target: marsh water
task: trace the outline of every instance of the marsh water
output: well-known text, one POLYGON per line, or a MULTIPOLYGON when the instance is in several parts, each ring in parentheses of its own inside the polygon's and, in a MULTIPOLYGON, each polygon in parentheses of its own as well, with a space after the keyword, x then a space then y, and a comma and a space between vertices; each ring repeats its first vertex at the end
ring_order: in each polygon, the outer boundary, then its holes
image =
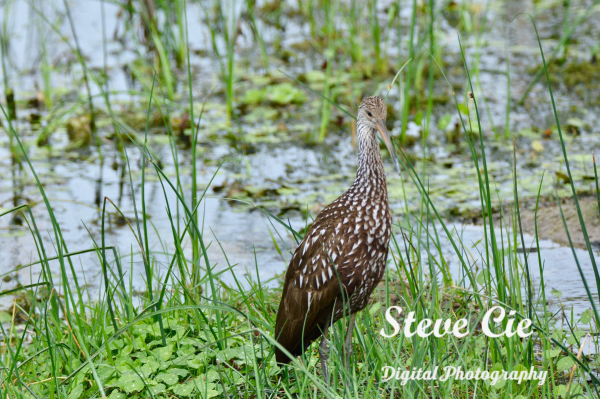
MULTIPOLYGON (((294 242, 288 232, 256 207, 264 207, 298 230, 305 226, 307 212, 314 217, 320 209, 341 194, 351 184, 356 164, 349 117, 334 109, 325 139, 317 144, 305 138, 319 129, 323 100, 303 88, 305 99, 288 105, 242 106, 236 120, 228 123, 220 71, 201 6, 190 1, 187 11, 191 71, 196 117, 211 89, 200 124, 197 163, 199 191, 207 191, 199 212, 210 261, 216 270, 236 265, 222 276, 224 283, 232 283, 232 273, 274 285, 286 268, 294 242)), ((7 82, 15 90, 18 106, 14 124, 48 196, 70 253, 90 249, 100 238, 103 197, 111 198, 128 220, 108 206, 106 245, 115 245, 124 260, 132 257, 126 272, 136 290, 144 291, 143 263, 129 223, 135 230, 134 192, 140 212, 142 156, 136 145, 125 143, 129 165, 116 147, 111 119, 100 114, 97 124, 101 143, 76 148, 68 138, 65 125, 87 108, 81 68, 65 43, 39 16, 42 12, 69 40, 73 39, 61 3, 15 1, 8 15, 11 30, 7 82), (39 49, 42 39, 54 69, 50 78, 59 110, 53 113, 31 104, 42 84, 39 49), (38 146, 39 135, 47 130, 50 137, 38 146)), ((547 54, 556 46, 564 26, 565 8, 552 2, 544 9, 531 2, 486 3, 466 2, 488 26, 474 34, 460 34, 470 66, 476 70, 476 93, 487 98, 481 109, 489 173, 504 204, 513 201, 513 134, 515 143, 520 198, 525 202, 534 202, 543 174, 542 197, 570 197, 570 187, 560 179, 565 170, 548 91, 543 81, 534 85, 523 106, 517 104, 541 63, 535 34, 528 18, 510 19, 521 11, 534 12, 547 54), (508 138, 495 139, 495 135, 505 136, 507 98, 512 98, 508 138), (507 80, 507 61, 510 67, 510 85, 507 80)), ((422 170, 424 157, 431 199, 470 252, 474 264, 481 264, 483 227, 469 223, 480 213, 477 173, 465 140, 457 144, 446 138, 458 119, 449 88, 443 78, 436 78, 434 89, 441 99, 434 104, 429 135, 423 147, 421 126, 411 112, 406 133, 417 138, 406 150, 416 158, 415 170, 422 170)), ((145 81, 133 73, 141 50, 124 37, 140 35, 134 28, 127 32, 121 8, 113 3, 84 1, 70 4, 79 44, 90 71, 108 71, 103 87, 109 93, 113 111, 143 138, 152 70, 145 70, 145 81)), ((591 150, 599 149, 598 102, 597 64, 590 51, 600 34, 599 25, 585 20, 574 29, 577 41, 570 44, 566 65, 585 65, 593 74, 566 86, 563 69, 553 69, 555 95, 576 185, 583 195, 594 194, 591 150)), ((242 105, 249 91, 276 86, 289 91, 288 80, 280 71, 296 76, 304 74, 308 83, 322 84, 324 55, 310 45, 310 24, 285 14, 283 28, 258 21, 267 48, 271 70, 266 71, 246 23, 240 23, 241 34, 236 44, 236 61, 240 65, 235 90, 242 105), (296 49, 290 56, 268 46, 275 42, 282 48, 296 49)), ((30 204, 50 257, 54 255, 52 226, 47 209, 29 167, 20 165, 12 155, 4 117, 0 139, 0 214, 21 204, 30 204)), ((573 307, 577 315, 590 306, 570 247, 542 239, 538 252, 526 253, 534 280, 540 282, 538 255, 542 260, 546 291, 557 290, 552 309, 573 307)), ((23 218, 11 214, 0 217, 0 273, 5 274, 2 290, 39 280, 39 266, 17 269, 38 260, 36 245, 23 218)), ((146 213, 152 226, 150 245, 157 259, 157 273, 164 273, 169 264, 173 243, 166 204, 177 204, 176 196, 168 189, 165 194, 153 168, 146 163, 146 213)), ((471 106, 457 35, 450 18, 440 17, 438 28, 446 73, 460 101, 471 106)), ((397 176, 388 162, 389 190, 395 220, 402 223, 406 211, 418 212, 422 200, 409 175, 397 176)), ((88 285, 91 301, 99 298, 102 275, 96 253, 73 257, 78 283, 88 285)), ((175 176, 175 164, 165 127, 150 125, 148 144, 169 178, 175 176)), ((169 104, 174 118, 182 124, 189 109, 185 70, 177 72, 177 94, 169 104)), ((175 141, 178 151, 178 166, 184 193, 191 191, 191 151, 184 137, 175 141)), ((387 122, 394 137, 401 132, 401 89, 395 84, 388 97, 393 111, 387 122)), ((441 246, 456 282, 461 282, 462 271, 450 242, 440 233, 441 246)), ((592 292, 597 290, 588 251, 580 248, 575 250, 592 292)), ((390 34, 386 57, 406 60, 407 48, 390 34)), ((386 84, 372 85, 366 78, 358 89, 364 94, 385 94, 386 84)), ((571 6, 568 22, 572 23, 591 6, 591 1, 571 6)), ((353 77, 338 62, 340 90, 349 90, 353 77)), ((408 2, 400 2, 402 27, 409 25, 412 10, 408 2)), ((98 84, 90 85, 99 113, 106 107, 98 84)), ((377 5, 377 16, 384 23, 389 5, 382 1, 377 5)), ((533 235, 524 235, 526 246, 537 247, 533 235)), ((51 265, 57 277, 61 273, 56 260, 51 265)), ((4 296, 3 306, 8 307, 13 299, 4 296)), ((184 246, 191 258, 189 241, 184 246)))

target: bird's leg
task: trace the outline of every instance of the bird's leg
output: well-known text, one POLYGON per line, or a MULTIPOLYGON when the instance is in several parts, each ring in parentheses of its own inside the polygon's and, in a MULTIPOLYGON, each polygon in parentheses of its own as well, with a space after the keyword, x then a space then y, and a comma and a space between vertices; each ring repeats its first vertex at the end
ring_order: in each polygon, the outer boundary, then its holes
POLYGON ((345 346, 346 368, 350 373, 350 359, 353 354, 352 345, 352 337, 355 324, 356 313, 352 313, 350 316, 349 324, 345 340, 345 346))
POLYGON ((329 383, 328 363, 329 351, 329 347, 327 343, 327 335, 329 324, 325 324, 325 325, 321 340, 319 347, 319 352, 322 370, 324 380, 329 383))

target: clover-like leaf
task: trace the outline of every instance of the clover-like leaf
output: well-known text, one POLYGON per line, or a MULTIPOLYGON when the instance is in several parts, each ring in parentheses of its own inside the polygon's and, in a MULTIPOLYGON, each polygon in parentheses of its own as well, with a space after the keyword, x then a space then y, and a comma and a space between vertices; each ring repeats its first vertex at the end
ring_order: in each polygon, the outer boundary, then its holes
POLYGON ((205 363, 204 358, 200 355, 196 355, 186 360, 186 366, 193 369, 197 369, 204 365, 205 363))
POLYGON ((190 396, 190 395, 193 391, 195 387, 194 381, 193 380, 182 384, 177 385, 172 388, 172 391, 175 395, 180 396, 186 396, 184 397, 190 396))
POLYGON ((159 361, 167 361, 171 359, 173 352, 173 345, 168 345, 164 347, 159 347, 152 350, 152 353, 154 353, 159 361))
POLYGON ((152 372, 153 373, 157 371, 161 364, 153 357, 148 357, 142 360, 142 364, 143 363, 148 366, 148 367, 152 372))
POLYGON ((164 384, 160 383, 154 386, 149 386, 148 388, 151 392, 153 396, 166 392, 166 387, 164 384))
POLYGON ((190 373, 187 370, 179 368, 170 368, 168 371, 168 373, 170 373, 183 377, 187 376, 190 373))
POLYGON ((119 378, 117 386, 127 393, 138 392, 142 390, 145 386, 141 378, 136 374, 124 374, 119 378))
POLYGON ((204 380, 210 383, 213 382, 218 381, 220 378, 218 371, 214 368, 211 368, 202 376, 204 380))
POLYGON ((160 381, 164 382, 168 385, 170 386, 175 384, 179 382, 179 377, 177 374, 166 372, 162 372, 156 376, 156 381, 160 381))

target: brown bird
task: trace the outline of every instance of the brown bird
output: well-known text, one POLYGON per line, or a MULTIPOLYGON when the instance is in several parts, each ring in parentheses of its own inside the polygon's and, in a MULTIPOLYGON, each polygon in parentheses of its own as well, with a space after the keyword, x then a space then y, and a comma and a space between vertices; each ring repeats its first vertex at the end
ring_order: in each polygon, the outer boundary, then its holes
MULTIPOLYGON (((385 173, 376 132, 380 132, 399 172, 399 167, 385 122, 387 113, 384 101, 379 97, 366 97, 359 106, 357 120, 358 158, 358 169, 354 183, 346 192, 319 213, 313 224, 294 253, 286 273, 284 287, 276 321, 275 336, 278 342, 294 356, 301 355, 312 342, 322 336, 319 350, 324 378, 328 380, 327 364, 329 349, 326 342, 328 327, 344 316, 350 315, 349 325, 345 341, 346 363, 348 368, 351 354, 351 339, 354 327, 356 313, 366 307, 370 296, 384 274, 391 231, 391 217, 389 209, 385 173)), ((275 348, 276 361, 287 364, 291 360, 281 349, 275 348)))

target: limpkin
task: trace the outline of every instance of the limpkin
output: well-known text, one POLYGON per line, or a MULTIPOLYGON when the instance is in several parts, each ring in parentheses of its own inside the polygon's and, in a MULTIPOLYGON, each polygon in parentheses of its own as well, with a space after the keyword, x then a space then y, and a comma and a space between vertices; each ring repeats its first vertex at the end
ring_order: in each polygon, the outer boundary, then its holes
MULTIPOLYGON (((357 116, 358 168, 354 182, 346 192, 320 212, 292 257, 286 273, 284 287, 276 321, 275 336, 278 342, 294 356, 301 355, 312 342, 322 336, 319 351, 324 379, 328 380, 327 364, 329 348, 326 342, 328 327, 346 315, 351 315, 345 341, 346 365, 348 369, 351 352, 351 340, 357 312, 365 308, 371 294, 384 275, 391 231, 391 217, 389 209, 385 173, 377 136, 378 131, 389 150, 398 171, 398 164, 385 122, 387 111, 384 101, 379 97, 365 97, 359 107, 357 116)), ((281 363, 289 363, 292 359, 276 347, 276 360, 281 363)))

